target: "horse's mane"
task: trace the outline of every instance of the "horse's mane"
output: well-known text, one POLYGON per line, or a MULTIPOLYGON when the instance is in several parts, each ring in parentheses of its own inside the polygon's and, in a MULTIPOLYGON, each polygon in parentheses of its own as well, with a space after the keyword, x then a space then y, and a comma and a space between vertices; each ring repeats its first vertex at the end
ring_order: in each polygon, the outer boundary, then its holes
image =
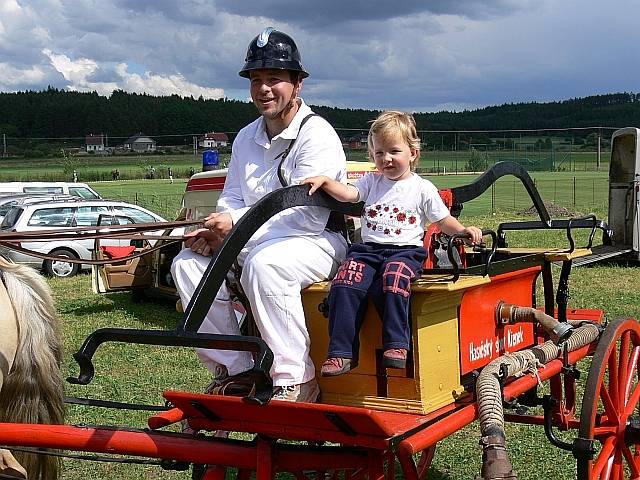
MULTIPOLYGON (((18 324, 19 334, 18 346, 13 366, 2 387, 0 395, 0 422, 59 424, 64 422, 64 391, 60 365, 62 356, 59 323, 50 289, 43 277, 30 267, 9 263, 0 256, 0 269, 3 281, 12 304, 18 324)), ((56 457, 46 457, 17 453, 16 458, 27 470, 30 479, 52 479, 57 478, 60 465, 56 457)))

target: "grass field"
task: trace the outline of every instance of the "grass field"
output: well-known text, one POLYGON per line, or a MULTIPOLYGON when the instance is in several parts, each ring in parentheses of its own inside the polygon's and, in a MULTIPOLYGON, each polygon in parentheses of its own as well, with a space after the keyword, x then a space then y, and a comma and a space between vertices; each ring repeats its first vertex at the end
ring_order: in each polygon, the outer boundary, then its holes
MULTIPOLYGON (((156 169, 156 178, 168 179, 167 167, 171 167, 175 178, 188 178, 188 173, 191 167, 197 172, 202 169, 202 152, 184 154, 108 156, 88 155, 38 159, 2 158, 0 162, 0 182, 15 181, 72 181, 72 170, 76 169, 80 182, 112 180, 111 172, 117 169, 120 173, 120 180, 144 179, 151 167, 156 169)), ((556 171, 575 173, 584 172, 608 172, 609 151, 603 151, 601 155, 601 163, 598 167, 596 152, 585 151, 559 152, 537 152, 533 154, 523 151, 500 150, 475 153, 471 150, 451 151, 430 150, 422 152, 418 167, 422 171, 430 173, 461 173, 469 170, 468 164, 471 159, 481 154, 481 170, 494 163, 504 160, 518 161, 528 169, 535 170, 553 165, 556 171)), ((359 161, 368 161, 367 151, 363 149, 347 150, 345 152, 348 160, 359 161)), ((226 165, 230 159, 230 153, 219 153, 220 165, 226 165)))
MULTIPOLYGON (((96 377, 89 386, 67 385, 66 394, 132 402, 162 404, 161 392, 166 388, 200 391, 210 378, 192 351, 188 349, 112 344, 102 346, 95 357, 96 377)), ((160 302, 133 303, 128 293, 97 295, 91 293, 88 275, 50 281, 63 324, 65 348, 64 375, 75 375, 78 371, 71 357, 87 334, 99 327, 157 328, 164 329, 172 328, 180 317, 173 304, 160 302)), ((578 308, 598 308, 605 310, 607 321, 623 315, 640 318, 640 278, 635 267, 620 265, 574 268, 570 284, 570 306, 578 308)), ((548 478, 561 480, 575 478, 575 462, 571 454, 557 449, 549 444, 541 427, 509 425, 507 431, 508 448, 515 469, 522 480, 548 478)), ((439 443, 429 478, 440 480, 454 480, 474 477, 480 470, 481 449, 478 444, 478 426, 475 422, 439 443)), ((166 472, 157 467, 87 462, 72 460, 64 462, 64 480, 84 480, 88 478, 133 479, 190 479, 188 472, 166 472)), ((146 418, 144 414, 84 407, 70 406, 67 422, 94 425, 124 425, 144 429, 146 418)), ((496 228, 498 216, 469 217, 467 222, 489 228, 496 228)), ((522 245, 540 244, 539 235, 529 233, 517 239, 522 245)), ((584 381, 590 362, 586 360, 580 363, 584 381)), ((543 242, 562 242, 562 231, 558 238, 544 238, 543 242)), ((500 220, 505 221, 516 217, 500 215, 500 220)), ((556 280, 559 272, 554 270, 556 280)))
MULTIPOLYGON (((607 214, 606 209, 608 194, 608 181, 606 172, 530 172, 543 200, 552 204, 566 208, 570 214, 596 213, 601 217, 607 214)), ((181 201, 187 182, 187 178, 177 178, 172 185, 167 179, 146 180, 140 179, 115 182, 109 181, 88 183, 105 198, 115 198, 138 204, 154 211, 169 220, 173 219, 179 210, 181 201)), ((520 212, 532 207, 532 203, 521 182, 513 177, 502 177, 488 190, 478 198, 465 204, 463 215, 481 215, 520 212)), ((470 183, 478 176, 468 173, 456 175, 426 175, 438 188, 450 188, 470 183)))
MULTIPOLYGON (((67 385, 67 395, 83 396, 132 402, 162 404, 161 392, 167 388, 200 391, 210 378, 190 349, 111 344, 101 347, 95 358, 96 377, 89 386, 67 385)), ((63 325, 65 350, 64 375, 77 375, 77 369, 71 356, 90 332, 102 327, 152 328, 171 329, 180 318, 173 304, 160 302, 134 303, 127 293, 92 295, 88 275, 81 275, 70 279, 50 280, 63 325)), ((602 308, 609 320, 622 315, 640 318, 640 278, 635 267, 603 265, 596 267, 574 269, 570 285, 570 306, 578 308, 602 308)), ((511 425, 507 429, 509 453, 520 479, 552 478, 561 480, 575 478, 575 463, 572 455, 549 445, 541 428, 511 425)), ((532 174, 544 201, 566 207, 573 214, 594 212, 601 218, 606 218, 607 179, 606 171, 536 172, 532 174)), ((167 179, 90 182, 92 186, 105 197, 120 198, 147 206, 170 220, 177 214, 186 183, 186 178, 178 178, 172 185, 167 179)), ((465 206, 461 219, 465 223, 494 229, 500 221, 526 218, 517 213, 530 207, 531 203, 519 183, 505 177, 483 195, 465 206)), ((471 478, 479 472, 481 452, 478 442, 478 427, 475 423, 452 435, 439 444, 431 472, 431 479, 444 480, 471 478)), ((64 463, 64 480, 82 480, 97 478, 124 479, 189 479, 188 472, 167 472, 157 467, 87 462, 69 460, 64 463)), ((124 425, 139 428, 145 428, 146 415, 140 413, 69 406, 67 423, 97 425, 124 425)), ((533 245, 565 245, 564 231, 544 234, 514 234, 512 244, 533 245)), ((436 175, 427 177, 442 189, 468 183, 474 179, 474 175, 436 175)), ((588 360, 580 365, 585 379, 588 360)), ((109 172, 115 166, 105 166, 109 172)))

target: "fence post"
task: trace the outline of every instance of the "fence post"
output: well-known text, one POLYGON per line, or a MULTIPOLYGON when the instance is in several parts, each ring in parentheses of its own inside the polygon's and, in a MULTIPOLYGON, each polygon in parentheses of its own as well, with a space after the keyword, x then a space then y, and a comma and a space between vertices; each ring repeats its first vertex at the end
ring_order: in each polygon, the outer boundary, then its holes
POLYGON ((597 141, 597 154, 596 171, 600 171, 601 159, 601 131, 599 128, 598 132, 597 141))
POLYGON ((491 188, 491 213, 495 213, 495 182, 493 182, 491 188))
POLYGON ((576 178, 574 175, 573 180, 573 203, 574 209, 576 206, 576 178))

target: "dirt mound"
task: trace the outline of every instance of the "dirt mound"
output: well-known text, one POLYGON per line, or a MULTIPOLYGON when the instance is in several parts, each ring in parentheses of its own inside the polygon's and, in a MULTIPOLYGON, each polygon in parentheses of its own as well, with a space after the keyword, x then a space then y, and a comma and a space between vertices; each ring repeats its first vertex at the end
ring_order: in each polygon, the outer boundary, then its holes
MULTIPOLYGON (((570 211, 566 208, 561 206, 556 205, 551 202, 543 202, 548 212, 551 217, 574 217, 579 215, 579 213, 570 211)), ((525 216, 532 215, 537 215, 537 211, 533 205, 531 207, 522 211, 516 213, 519 215, 525 216)))

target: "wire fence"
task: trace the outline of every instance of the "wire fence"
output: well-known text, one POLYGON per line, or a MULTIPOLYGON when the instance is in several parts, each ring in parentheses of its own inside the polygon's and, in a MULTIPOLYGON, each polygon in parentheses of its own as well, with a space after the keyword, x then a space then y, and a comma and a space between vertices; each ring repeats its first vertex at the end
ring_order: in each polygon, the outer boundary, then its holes
MULTIPOLYGON (((551 215, 555 217, 572 216, 595 212, 601 216, 606 213, 608 198, 608 180, 604 178, 583 178, 565 175, 556 179, 535 179, 534 182, 551 215)), ((500 179, 478 198, 464 206, 464 215, 489 215, 504 212, 526 215, 536 215, 531 200, 520 181, 506 177, 500 179)), ((111 198, 135 204, 153 211, 170 221, 177 218, 181 211, 182 194, 153 194, 136 192, 132 194, 118 195, 110 195, 111 198)), ((468 175, 458 178, 431 175, 426 177, 440 188, 447 188, 472 182, 475 177, 468 175)))
MULTIPOLYGON (((497 161, 508 160, 520 163, 530 171, 586 171, 599 170, 609 159, 610 138, 616 128, 595 126, 548 129, 486 130, 435 131, 431 130, 419 130, 423 155, 419 166, 427 173, 481 171, 497 161)), ((104 150, 94 151, 92 145, 85 145, 86 138, 38 138, 1 136, 3 142, 0 148, 0 169, 5 161, 16 160, 57 159, 60 165, 70 168, 88 163, 97 166, 116 164, 118 158, 138 163, 137 168, 127 173, 133 176, 147 174, 150 167, 155 163, 171 165, 173 155, 198 163, 207 149, 201 147, 200 140, 203 134, 177 134, 149 135, 154 143, 140 152, 120 145, 99 145, 104 150)), ((367 157, 367 130, 354 128, 336 128, 348 158, 361 161, 367 157)), ((237 132, 225 132, 230 142, 216 148, 224 155, 230 153, 230 145, 237 132)), ((111 173, 98 167, 95 180, 106 180, 111 173)), ((221 155, 221 162, 229 158, 221 155)), ((105 134, 104 138, 112 138, 105 134)))

